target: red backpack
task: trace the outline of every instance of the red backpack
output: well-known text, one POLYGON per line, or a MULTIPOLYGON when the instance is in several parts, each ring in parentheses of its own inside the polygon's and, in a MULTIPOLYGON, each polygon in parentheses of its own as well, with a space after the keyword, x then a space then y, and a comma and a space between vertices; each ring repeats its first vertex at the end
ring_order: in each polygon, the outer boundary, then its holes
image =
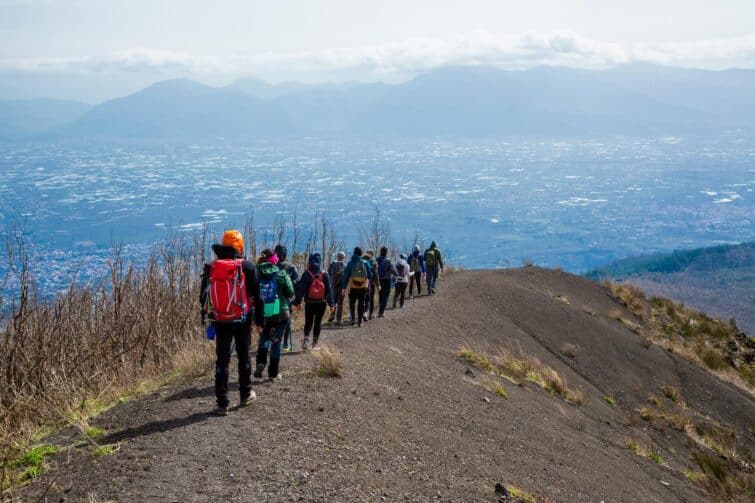
POLYGON ((318 274, 314 274, 310 271, 308 271, 313 278, 308 290, 308 300, 320 301, 325 298, 325 285, 322 279, 322 273, 318 274))
POLYGON ((245 276, 242 266, 243 259, 218 259, 210 263, 208 291, 208 311, 212 320, 219 322, 235 322, 244 321, 251 308, 247 296, 245 282, 245 276))

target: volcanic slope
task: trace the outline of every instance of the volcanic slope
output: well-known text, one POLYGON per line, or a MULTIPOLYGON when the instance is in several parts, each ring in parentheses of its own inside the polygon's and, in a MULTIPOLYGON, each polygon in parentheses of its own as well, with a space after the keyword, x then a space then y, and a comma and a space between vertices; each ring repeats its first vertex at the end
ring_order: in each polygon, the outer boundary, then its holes
MULTIPOLYGON (((48 460, 48 471, 20 494, 23 499, 58 501, 400 501, 513 501, 495 493, 496 483, 530 493, 537 501, 674 501, 747 500, 752 492, 755 404, 751 391, 718 379, 702 367, 645 340, 631 329, 644 323, 616 301, 606 287, 559 271, 527 267, 502 271, 460 271, 443 278, 437 295, 410 300, 404 309, 389 310, 385 319, 368 322, 363 328, 325 329, 321 342, 341 357, 340 378, 327 378, 313 370, 322 360, 315 352, 284 355, 282 381, 254 381, 258 399, 247 409, 232 409, 226 418, 209 415, 214 403, 211 367, 204 377, 172 385, 103 413, 92 422, 107 432, 99 443, 119 446, 112 455, 96 456, 90 447, 69 447, 48 460)), ((77 444, 71 429, 47 440, 63 446, 77 444)))

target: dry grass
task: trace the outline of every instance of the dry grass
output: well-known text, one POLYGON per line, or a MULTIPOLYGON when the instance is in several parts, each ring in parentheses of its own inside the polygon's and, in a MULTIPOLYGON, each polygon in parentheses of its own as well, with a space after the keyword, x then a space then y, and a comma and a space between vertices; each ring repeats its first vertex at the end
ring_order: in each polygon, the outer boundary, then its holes
POLYGON ((328 348, 323 346, 317 354, 318 363, 313 370, 314 374, 323 377, 339 378, 342 376, 341 371, 342 358, 340 354, 333 351, 328 348))
POLYGON ((638 442, 633 440, 627 440, 625 444, 626 448, 637 455, 651 460, 659 464, 665 463, 657 450, 650 449, 644 446, 638 442))
POLYGON ((672 386, 667 384, 660 385, 660 389, 664 396, 674 402, 680 402, 681 398, 680 393, 678 389, 672 386))
POLYGON ((673 352, 705 368, 718 377, 737 386, 755 396, 755 345, 732 323, 725 323, 685 307, 670 300, 658 297, 647 299, 643 293, 633 285, 612 283, 603 283, 612 296, 642 322, 641 324, 626 319, 620 309, 612 309, 608 316, 617 320, 639 335, 645 348, 651 343, 673 352))
POLYGON ((462 348, 460 355, 466 362, 490 374, 507 379, 512 382, 522 385, 526 382, 532 382, 543 389, 561 397, 568 402, 578 406, 583 404, 585 400, 582 390, 570 388, 563 377, 550 367, 542 363, 539 359, 521 354, 521 351, 514 353, 508 350, 502 349, 495 355, 490 355, 480 351, 475 351, 468 348, 462 348))
POLYGON ((513 503, 537 503, 536 497, 516 486, 505 486, 512 499, 513 503))
POLYGON ((109 281, 95 285, 71 286, 68 291, 51 299, 38 298, 35 294, 28 266, 28 256, 21 241, 12 244, 13 270, 17 272, 21 293, 0 333, 0 405, 4 413, 0 417, 0 491, 5 492, 17 481, 17 471, 11 465, 34 434, 69 424, 79 427, 84 437, 90 428, 86 420, 126 395, 138 392, 145 382, 175 374, 175 369, 209 361, 212 356, 211 346, 205 342, 197 314, 199 279, 203 262, 202 243, 171 239, 155 247, 143 269, 126 263, 117 248, 110 262, 109 281))
POLYGON ((700 473, 689 470, 685 471, 687 478, 701 486, 712 498, 718 501, 737 502, 750 502, 755 491, 755 478, 752 474, 740 472, 732 461, 713 455, 697 451, 693 457, 700 469, 700 473))
POLYGON ((493 378, 484 378, 479 381, 479 384, 489 391, 502 398, 508 399, 508 395, 505 389, 501 383, 497 380, 493 378))

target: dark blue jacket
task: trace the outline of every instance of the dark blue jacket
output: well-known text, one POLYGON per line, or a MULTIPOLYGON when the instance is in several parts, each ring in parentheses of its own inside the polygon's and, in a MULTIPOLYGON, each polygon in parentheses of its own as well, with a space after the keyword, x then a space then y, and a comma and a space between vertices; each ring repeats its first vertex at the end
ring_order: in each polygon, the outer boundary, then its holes
POLYGON ((414 261, 418 261, 421 273, 425 273, 426 271, 425 264, 425 260, 423 254, 419 250, 415 249, 409 257, 408 256, 407 262, 409 265, 410 271, 412 270, 412 266, 414 261))
POLYGON ((300 305, 303 298, 305 302, 326 302, 330 307, 334 306, 334 302, 333 291, 330 278, 327 272, 322 270, 321 256, 318 252, 309 256, 307 270, 302 273, 296 288, 297 293, 294 301, 294 305, 300 305), (319 300, 313 300, 309 299, 309 289, 316 275, 320 275, 325 287, 325 299, 319 300))

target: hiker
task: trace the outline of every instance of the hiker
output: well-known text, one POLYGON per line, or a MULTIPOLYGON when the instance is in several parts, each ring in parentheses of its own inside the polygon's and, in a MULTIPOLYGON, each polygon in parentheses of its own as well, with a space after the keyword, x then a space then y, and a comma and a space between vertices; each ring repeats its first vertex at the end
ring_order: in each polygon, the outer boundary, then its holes
POLYGON ((332 285, 334 285, 335 307, 331 312, 328 323, 335 323, 336 326, 342 326, 342 321, 344 296, 341 288, 345 266, 345 260, 346 256, 343 251, 339 251, 336 256, 336 260, 331 263, 329 267, 328 272, 332 285))
MULTIPOLYGON (((285 270, 291 281, 295 289, 299 278, 298 271, 294 265, 287 261, 287 250, 286 246, 282 244, 278 244, 274 249, 274 253, 278 258, 278 262, 277 267, 281 270, 285 270)), ((283 352, 289 352, 293 350, 293 341, 291 335, 292 330, 291 319, 289 316, 283 342, 283 352)))
POLYGON ((407 258, 405 254, 401 254, 395 265, 396 273, 396 281, 393 299, 393 308, 397 308, 397 301, 400 301, 400 308, 404 308, 405 296, 406 290, 411 278, 410 266, 407 262, 407 258))
POLYGON ((380 256, 377 260, 377 266, 379 281, 379 305, 378 318, 383 318, 385 309, 386 309, 390 295, 397 272, 392 262, 388 257, 388 248, 384 246, 380 248, 380 256))
POLYGON ((303 351, 308 349, 309 336, 312 332, 312 350, 320 350, 319 341, 322 319, 325 313, 326 307, 330 307, 332 313, 334 310, 334 302, 330 277, 328 273, 322 270, 322 259, 320 253, 314 253, 309 256, 307 269, 302 275, 298 285, 296 298, 293 305, 300 309, 302 298, 305 303, 305 317, 304 336, 302 346, 303 351))
POLYGON ((366 260, 370 267, 373 277, 370 278, 366 300, 366 307, 363 321, 372 320, 375 306, 375 294, 380 290, 380 281, 377 272, 377 263, 374 257, 374 250, 368 249, 364 256, 364 260, 366 260), (368 314, 370 318, 366 318, 368 314))
POLYGON ((365 304, 370 282, 373 277, 373 272, 368 261, 362 258, 362 249, 358 246, 354 248, 353 255, 345 268, 343 277, 342 288, 344 296, 348 287, 349 304, 351 325, 357 324, 358 328, 362 326, 363 319, 366 305, 365 304), (358 315, 358 323, 355 319, 355 314, 358 315))
POLYGON ((258 262, 260 296, 264 313, 264 327, 259 339, 254 377, 260 379, 265 368, 268 366, 268 376, 272 380, 280 377, 279 368, 283 339, 286 329, 290 324, 290 314, 289 299, 293 298, 295 294, 293 285, 289 276, 285 270, 277 268, 279 261, 277 256, 271 249, 264 249, 258 262), (270 358, 268 363, 268 353, 270 358))
POLYGON ((419 245, 415 245, 407 261, 409 265, 411 274, 409 288, 409 297, 410 299, 414 297, 413 292, 414 286, 416 282, 417 295, 421 296, 421 281, 422 275, 426 272, 424 256, 421 253, 419 245))
POLYGON ((202 322, 204 326, 207 316, 211 321, 211 326, 207 328, 208 339, 214 336, 216 343, 215 390, 217 405, 214 414, 223 416, 227 415, 229 402, 228 396, 229 366, 231 355, 231 347, 234 342, 238 361, 239 386, 240 400, 239 407, 246 407, 257 396, 252 389, 251 376, 250 348, 252 324, 256 325, 258 333, 262 330, 264 319, 257 270, 253 264, 243 258, 244 241, 240 232, 236 230, 224 231, 221 244, 212 244, 212 249, 217 258, 209 264, 205 264, 202 276, 200 299, 202 310, 202 322))
POLYGON ((436 289, 439 273, 443 273, 443 265, 441 252, 437 247, 436 241, 432 241, 430 247, 425 252, 424 256, 426 268, 426 274, 428 293, 431 294, 435 294, 435 287, 436 289))

